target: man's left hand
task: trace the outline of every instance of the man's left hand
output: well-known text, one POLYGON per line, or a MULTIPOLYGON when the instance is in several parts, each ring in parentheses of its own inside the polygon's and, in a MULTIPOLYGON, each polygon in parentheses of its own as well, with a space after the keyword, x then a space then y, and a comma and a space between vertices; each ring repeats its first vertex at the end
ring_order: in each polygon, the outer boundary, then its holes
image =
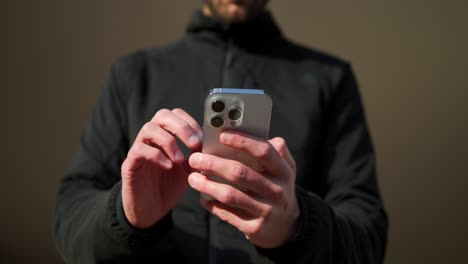
POLYGON ((204 208, 221 219, 238 228, 253 244, 265 248, 274 248, 282 245, 292 237, 297 230, 299 216, 300 212, 296 197, 295 187, 296 167, 295 162, 288 149, 285 140, 278 137, 267 141, 238 132, 226 131, 221 134, 220 139, 224 145, 236 149, 251 158, 254 162, 249 167, 242 163, 234 160, 225 159, 212 155, 200 153, 193 153, 188 161, 191 167, 208 175, 216 175, 228 181, 239 188, 226 184, 214 181, 206 176, 196 172, 190 174, 188 180, 191 187, 201 192, 212 196, 216 200, 210 201, 201 198, 200 202, 204 208))

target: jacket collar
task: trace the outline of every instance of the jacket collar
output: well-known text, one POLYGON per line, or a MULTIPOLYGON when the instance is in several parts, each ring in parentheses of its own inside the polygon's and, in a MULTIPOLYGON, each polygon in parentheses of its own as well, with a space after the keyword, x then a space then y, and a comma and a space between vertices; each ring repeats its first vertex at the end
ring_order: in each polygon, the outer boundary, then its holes
POLYGON ((270 12, 266 10, 249 21, 245 23, 231 24, 226 24, 212 17, 205 16, 199 8, 194 13, 190 21, 186 30, 188 34, 196 34, 211 38, 215 38, 226 41, 232 41, 241 46, 250 46, 270 41, 273 39, 282 37, 281 31, 274 20, 270 12))

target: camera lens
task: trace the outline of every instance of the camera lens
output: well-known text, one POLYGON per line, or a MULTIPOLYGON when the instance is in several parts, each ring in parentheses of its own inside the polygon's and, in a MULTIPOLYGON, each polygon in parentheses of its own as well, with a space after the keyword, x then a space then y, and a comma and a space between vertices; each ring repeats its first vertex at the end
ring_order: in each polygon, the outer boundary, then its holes
POLYGON ((212 110, 219 113, 220 112, 221 112, 225 109, 225 105, 222 101, 218 100, 214 100, 212 104, 212 110))
POLYGON ((218 116, 213 116, 215 117, 212 117, 210 122, 212 126, 217 128, 221 127, 224 123, 224 121, 222 117, 218 116))
POLYGON ((240 110, 236 109, 231 109, 228 114, 229 118, 232 120, 238 120, 241 116, 242 114, 240 110))

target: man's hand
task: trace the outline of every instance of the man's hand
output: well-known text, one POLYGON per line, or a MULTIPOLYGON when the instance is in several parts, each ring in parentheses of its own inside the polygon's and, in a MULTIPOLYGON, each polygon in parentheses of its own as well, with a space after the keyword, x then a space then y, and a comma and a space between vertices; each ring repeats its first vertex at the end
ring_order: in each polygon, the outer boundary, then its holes
POLYGON ((238 150, 249 156, 255 162, 249 167, 237 161, 225 159, 212 155, 197 153, 192 154, 189 159, 190 166, 195 170, 202 171, 208 175, 216 175, 239 187, 235 188, 230 185, 217 182, 199 173, 194 172, 190 174, 188 180, 191 187, 215 198, 215 202, 201 199, 202 206, 215 215, 236 227, 254 244, 266 248, 272 248, 280 246, 293 236, 297 229, 299 215, 300 213, 296 197, 295 188, 296 167, 295 162, 282 138, 275 138, 267 141, 237 132, 223 132, 220 137, 221 142, 225 145, 238 150))
POLYGON ((191 116, 181 109, 168 110, 163 108, 155 114, 151 121, 145 124, 139 132, 121 168, 122 184, 122 202, 125 215, 130 224, 137 228, 144 229, 150 227, 165 216, 180 200, 187 187, 188 166, 183 166, 184 156, 176 140, 176 136, 188 147, 194 150, 201 146, 201 128, 191 116))

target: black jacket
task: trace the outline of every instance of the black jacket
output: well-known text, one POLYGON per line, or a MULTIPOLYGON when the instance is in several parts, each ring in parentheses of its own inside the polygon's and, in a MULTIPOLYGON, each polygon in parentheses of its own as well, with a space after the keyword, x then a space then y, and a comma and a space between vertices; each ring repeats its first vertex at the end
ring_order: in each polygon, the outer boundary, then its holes
POLYGON ((145 49, 119 59, 113 64, 105 87, 88 124, 84 131, 76 154, 60 185, 55 214, 55 236, 59 252, 68 263, 79 263, 162 262, 166 259, 173 263, 232 263, 360 263, 381 263, 384 255, 387 230, 387 222, 376 180, 374 151, 368 131, 357 85, 350 66, 337 58, 291 43, 284 38, 269 13, 264 13, 248 24, 225 26, 197 11, 194 15, 183 38, 166 47, 145 49), (161 108, 184 108, 201 124, 204 99, 209 89, 215 87, 261 88, 273 97, 273 107, 270 137, 281 136, 285 139, 297 163, 297 197, 301 212, 300 218, 301 228, 297 237, 280 248, 266 250, 252 245, 237 229, 205 211, 199 204, 199 193, 189 190, 176 208, 162 220, 147 230, 136 230, 128 224, 122 211, 120 167, 140 128, 161 108))

